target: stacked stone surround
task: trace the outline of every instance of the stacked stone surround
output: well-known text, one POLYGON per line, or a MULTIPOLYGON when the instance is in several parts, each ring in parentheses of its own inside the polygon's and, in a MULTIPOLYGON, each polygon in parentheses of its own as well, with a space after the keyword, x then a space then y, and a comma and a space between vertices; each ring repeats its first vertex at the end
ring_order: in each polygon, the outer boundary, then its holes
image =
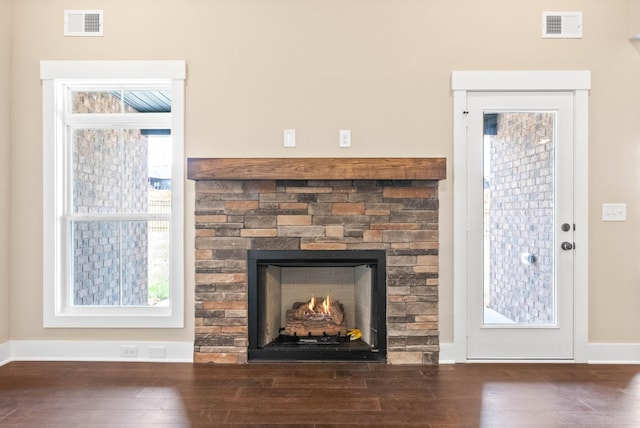
POLYGON ((437 364, 439 352, 438 331, 438 182, 429 180, 385 181, 365 180, 309 181, 247 180, 196 180, 195 242, 196 274, 195 299, 195 361, 238 364, 247 362, 248 333, 247 294, 247 250, 350 250, 379 249, 387 251, 387 291, 388 361, 395 364, 437 364))

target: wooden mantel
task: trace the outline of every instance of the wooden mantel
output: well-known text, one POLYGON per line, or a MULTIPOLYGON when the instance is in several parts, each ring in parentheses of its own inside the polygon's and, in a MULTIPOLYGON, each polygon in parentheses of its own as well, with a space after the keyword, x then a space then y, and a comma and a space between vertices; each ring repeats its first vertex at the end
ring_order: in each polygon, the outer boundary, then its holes
POLYGON ((192 180, 442 180, 446 178, 446 158, 441 158, 188 158, 188 178, 192 180))

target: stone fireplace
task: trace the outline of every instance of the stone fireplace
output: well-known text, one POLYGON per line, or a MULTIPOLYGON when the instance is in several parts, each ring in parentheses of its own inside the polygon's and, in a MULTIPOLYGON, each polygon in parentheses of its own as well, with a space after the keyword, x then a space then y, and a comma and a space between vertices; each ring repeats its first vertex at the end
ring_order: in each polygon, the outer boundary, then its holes
POLYGON ((438 332, 438 181, 445 178, 445 160, 441 158, 370 158, 204 159, 189 159, 189 178, 196 181, 195 227, 196 289, 195 362, 238 363, 249 361, 251 332, 250 319, 255 316, 249 304, 249 252, 261 251, 328 252, 358 251, 379 251, 384 255, 386 270, 384 281, 386 344, 381 344, 388 362, 396 364, 437 364, 439 351, 438 332))

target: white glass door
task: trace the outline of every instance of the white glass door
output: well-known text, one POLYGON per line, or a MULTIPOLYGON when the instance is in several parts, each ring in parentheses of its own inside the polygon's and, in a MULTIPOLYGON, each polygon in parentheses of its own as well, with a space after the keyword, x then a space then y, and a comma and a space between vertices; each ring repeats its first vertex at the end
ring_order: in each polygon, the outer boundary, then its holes
POLYGON ((468 321, 467 358, 473 359, 573 359, 573 278, 574 244, 573 199, 574 101, 572 93, 502 93, 468 93, 468 254, 468 321))

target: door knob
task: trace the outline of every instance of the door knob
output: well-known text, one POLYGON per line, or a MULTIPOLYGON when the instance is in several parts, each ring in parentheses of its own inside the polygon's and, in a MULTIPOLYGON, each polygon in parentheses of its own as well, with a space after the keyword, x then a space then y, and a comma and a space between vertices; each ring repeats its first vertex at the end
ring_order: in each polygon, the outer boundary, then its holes
POLYGON ((568 251, 566 250, 572 250, 574 246, 573 245, 572 243, 565 241, 566 242, 562 242, 561 245, 562 250, 568 251))

